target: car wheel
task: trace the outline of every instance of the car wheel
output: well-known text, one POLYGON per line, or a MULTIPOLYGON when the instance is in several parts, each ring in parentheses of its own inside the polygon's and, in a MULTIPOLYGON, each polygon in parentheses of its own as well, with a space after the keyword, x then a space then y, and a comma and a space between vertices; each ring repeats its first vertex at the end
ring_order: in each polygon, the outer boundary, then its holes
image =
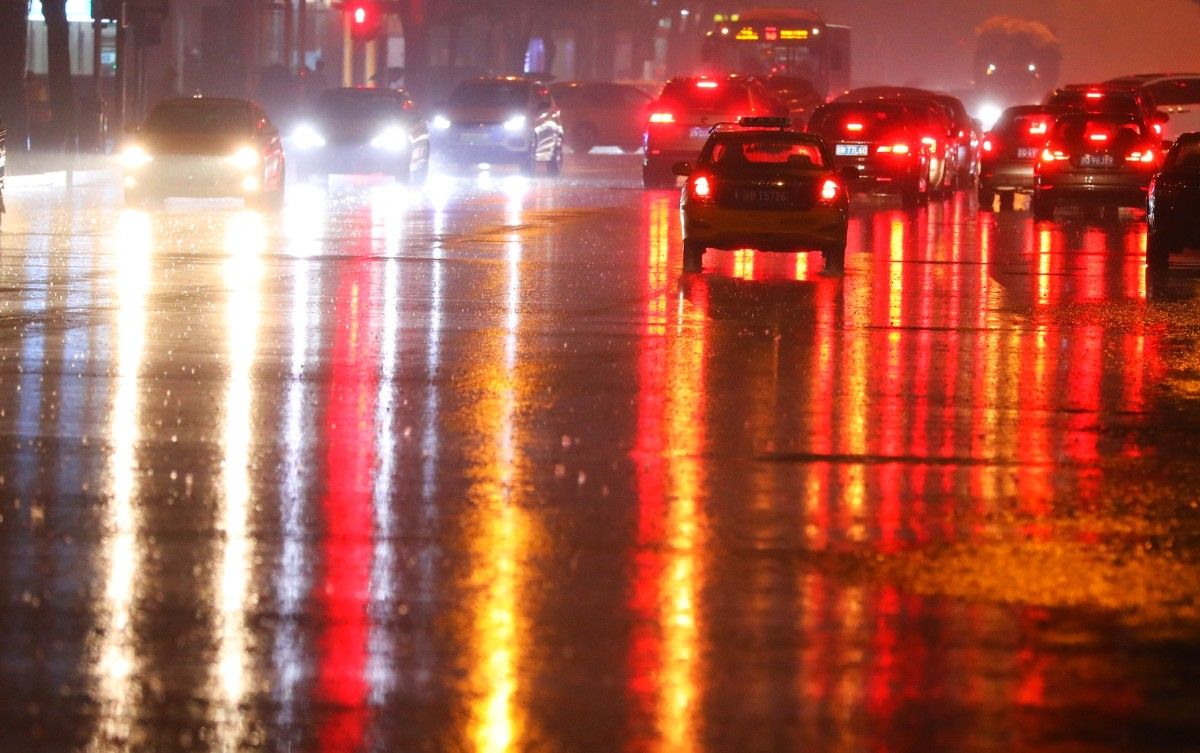
POLYGON ((832 273, 843 273, 845 266, 845 262, 846 244, 843 242, 835 246, 827 249, 822 252, 824 259, 826 271, 832 273))
POLYGON ((1148 267, 1155 269, 1168 269, 1170 254, 1178 252, 1178 248, 1164 232, 1151 229, 1147 236, 1147 250, 1146 254, 1148 267))
POLYGON ((584 123, 577 126, 570 131, 568 142, 574 152, 581 154, 585 154, 591 151, 598 143, 599 135, 595 126, 590 123, 584 123))
POLYGON ((1035 192, 1031 201, 1031 210, 1033 217, 1036 221, 1052 221, 1054 218, 1054 205, 1049 199, 1035 192))
POLYGON ((999 209, 1004 212, 1009 212, 1013 211, 1015 202, 1015 192, 1011 191, 1004 191, 999 193, 999 209))
POLYGON ((988 186, 981 184, 978 188, 977 194, 979 210, 985 212, 992 212, 994 209, 994 203, 996 192, 988 186))
POLYGON ((705 247, 701 242, 685 240, 683 252, 683 270, 686 272, 698 272, 702 270, 703 256, 705 252, 705 247))

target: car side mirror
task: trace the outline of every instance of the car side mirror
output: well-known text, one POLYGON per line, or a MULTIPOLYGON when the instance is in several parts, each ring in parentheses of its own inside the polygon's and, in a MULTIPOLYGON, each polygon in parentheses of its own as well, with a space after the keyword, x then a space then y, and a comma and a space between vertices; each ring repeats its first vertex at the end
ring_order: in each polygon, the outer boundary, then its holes
POLYGON ((687 162, 678 162, 673 164, 672 168, 672 172, 675 176, 684 177, 690 176, 693 170, 692 165, 687 162))
POLYGON ((859 176, 858 170, 855 166, 849 165, 845 165, 839 170, 839 174, 843 182, 847 184, 856 181, 859 176))

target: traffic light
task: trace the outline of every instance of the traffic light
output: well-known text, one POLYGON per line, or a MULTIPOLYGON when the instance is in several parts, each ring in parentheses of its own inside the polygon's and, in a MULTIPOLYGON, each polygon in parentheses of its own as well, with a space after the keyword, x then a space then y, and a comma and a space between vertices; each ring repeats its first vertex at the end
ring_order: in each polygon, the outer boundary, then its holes
POLYGON ((347 2, 344 6, 352 38, 358 41, 368 41, 377 38, 382 32, 384 27, 385 15, 383 8, 376 2, 347 2))

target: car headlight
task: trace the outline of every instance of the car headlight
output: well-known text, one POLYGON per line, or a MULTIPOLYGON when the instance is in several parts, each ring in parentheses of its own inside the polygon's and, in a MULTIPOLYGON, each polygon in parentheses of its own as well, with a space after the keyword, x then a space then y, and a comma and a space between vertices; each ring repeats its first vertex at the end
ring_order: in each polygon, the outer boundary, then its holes
POLYGON ((387 128, 372 140, 371 144, 373 148, 391 152, 399 152, 406 148, 408 141, 408 135, 406 131, 396 126, 392 126, 387 128))
POLYGON ((252 147, 242 147, 226 158, 228 162, 240 170, 247 171, 254 169, 259 166, 259 155, 252 147))
POLYGON ((452 122, 445 116, 438 114, 433 117, 431 124, 435 130, 447 130, 452 126, 452 122))
POLYGON ((153 161, 153 158, 142 146, 134 144, 126 147, 121 154, 121 160, 124 166, 128 169, 137 169, 153 161))
POLYGON ((524 130, 527 120, 525 115, 517 115, 509 118, 504 124, 505 130, 509 132, 518 132, 524 130))
POLYGON ((326 145, 326 139, 312 125, 302 125, 297 127, 293 135, 293 139, 297 147, 302 150, 311 150, 320 148, 326 145))

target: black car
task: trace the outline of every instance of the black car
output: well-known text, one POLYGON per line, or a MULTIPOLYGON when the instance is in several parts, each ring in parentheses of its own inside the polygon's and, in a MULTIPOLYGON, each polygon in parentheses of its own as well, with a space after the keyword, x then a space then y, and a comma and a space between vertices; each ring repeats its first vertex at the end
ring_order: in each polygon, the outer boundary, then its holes
POLYGON ((560 107, 568 144, 574 152, 585 153, 599 146, 617 147, 626 152, 636 152, 641 146, 644 126, 653 97, 637 87, 626 84, 603 82, 582 82, 575 81, 551 84, 550 89, 555 101, 560 107))
POLYGON ((1200 133, 1189 133, 1179 137, 1166 156, 1161 171, 1153 178, 1148 195, 1148 227, 1147 259, 1150 266, 1167 267, 1169 255, 1187 248, 1200 248, 1200 133))
POLYGON ((1141 118, 1160 136, 1169 117, 1157 108, 1155 101, 1147 90, 1116 84, 1072 84, 1053 90, 1042 103, 1051 106, 1099 114, 1125 114, 1141 118))
POLYGON ((1119 207, 1145 208, 1149 183, 1160 162, 1160 141, 1145 121, 1133 115, 1114 115, 1073 112, 1061 116, 1053 126, 1038 162, 1031 208, 1036 220, 1050 220, 1057 207, 1087 205, 1098 206, 1115 211, 1119 207))
POLYGON ((561 113, 547 85, 521 76, 472 78, 459 84, 431 120, 431 134, 436 158, 450 166, 514 164, 531 174, 538 163, 544 164, 549 174, 556 175, 561 171, 563 160, 564 132, 561 113))
POLYGON ((244 99, 194 97, 164 100, 155 106, 148 118, 122 150, 126 203, 134 206, 153 204, 169 197, 242 197, 249 204, 276 206, 283 202, 285 159, 280 135, 263 110, 255 103, 244 99))
POLYGON ((851 194, 894 194, 900 196, 905 207, 912 210, 928 201, 932 192, 942 179, 942 165, 934 165, 929 145, 926 141, 927 113, 923 107, 915 108, 897 99, 868 102, 834 102, 819 107, 813 114, 805 130, 819 136, 831 147, 835 170, 856 176, 846 184, 851 194))
POLYGON ((336 174, 388 174, 404 182, 422 183, 428 171, 430 152, 428 128, 409 95, 403 90, 376 88, 339 88, 320 94, 312 111, 294 130, 288 142, 294 170, 303 178, 336 174))
POLYGON ((992 211, 995 198, 999 194, 1001 210, 1012 210, 1015 193, 1032 193, 1035 182, 1035 169, 1053 125, 1061 113, 1060 108, 1044 105, 1025 105, 1007 108, 990 131, 982 137, 978 197, 979 209, 992 211))

